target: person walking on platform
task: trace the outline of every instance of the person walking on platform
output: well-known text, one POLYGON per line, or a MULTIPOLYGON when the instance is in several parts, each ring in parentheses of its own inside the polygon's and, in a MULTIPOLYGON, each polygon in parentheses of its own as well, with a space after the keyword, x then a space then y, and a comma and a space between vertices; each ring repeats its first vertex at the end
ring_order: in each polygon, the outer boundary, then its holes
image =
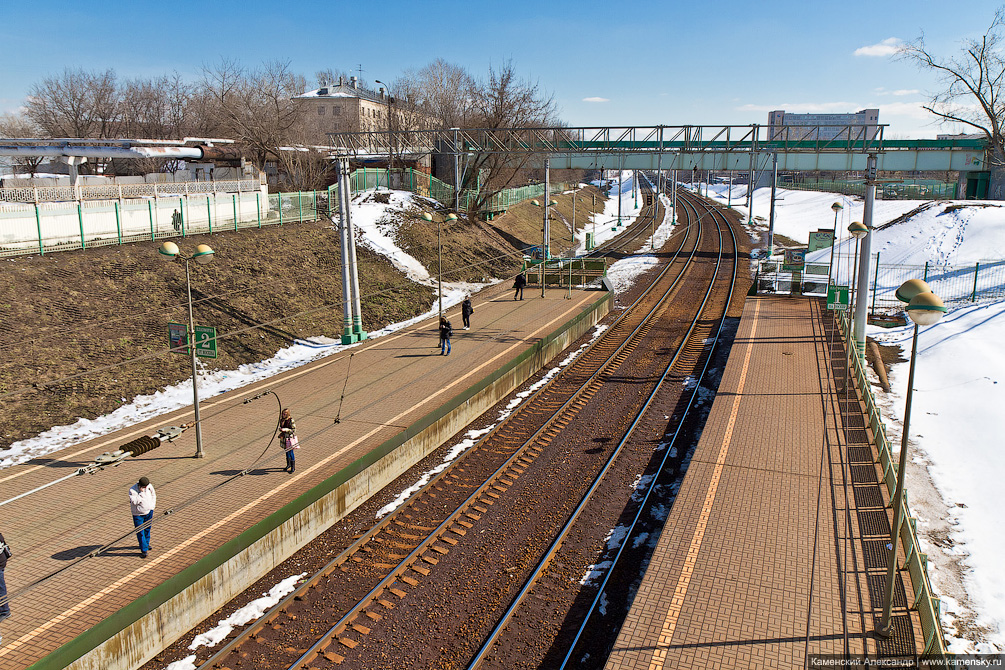
POLYGON ((286 408, 281 412, 280 427, 280 443, 286 454, 286 467, 284 470, 292 474, 295 470, 295 459, 294 450, 299 448, 299 443, 296 433, 296 427, 290 409, 286 408))
POLYGON ((461 309, 464 330, 469 330, 470 326, 470 316, 474 312, 470 297, 466 296, 462 304, 461 309))
POLYGON ((173 212, 171 220, 172 226, 175 232, 181 232, 183 225, 183 216, 176 208, 173 212))
POLYGON ((450 338, 452 334, 452 326, 445 316, 441 316, 439 326, 439 330, 441 349, 441 355, 450 355, 451 349, 450 338))
POLYGON ((522 272, 515 277, 513 288, 515 289, 514 300, 523 300, 523 290, 527 283, 526 275, 522 272))
POLYGON ((147 477, 143 475, 138 482, 129 489, 129 500, 135 528, 143 527, 137 534, 141 556, 146 558, 150 549, 150 527, 149 523, 152 519, 156 505, 156 493, 154 488, 147 477))
MULTIPOLYGON (((11 555, 10 549, 6 542, 1 532, 0 535, 0 621, 10 617, 9 599, 4 577, 4 573, 7 562, 11 555)), ((0 641, 2 641, 2 636, 0 636, 0 641)))

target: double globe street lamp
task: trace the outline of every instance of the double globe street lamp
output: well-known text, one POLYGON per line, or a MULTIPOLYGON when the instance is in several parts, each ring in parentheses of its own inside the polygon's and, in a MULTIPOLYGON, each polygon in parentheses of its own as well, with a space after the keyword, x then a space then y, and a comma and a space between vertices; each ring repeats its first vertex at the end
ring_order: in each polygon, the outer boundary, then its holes
POLYGON ((203 265, 213 262, 214 252, 210 245, 202 244, 197 245, 194 252, 189 257, 182 254, 177 244, 167 241, 161 244, 158 250, 159 257, 165 261, 183 260, 185 265, 189 320, 186 339, 191 358, 193 398, 196 444, 197 448, 194 458, 204 458, 202 440, 197 379, 198 375, 197 370, 195 332, 190 273, 190 260, 203 265))
POLYGON ((947 310, 944 304, 925 282, 919 279, 911 279, 900 286, 895 293, 897 299, 907 304, 906 310, 909 317, 914 323, 908 382, 896 487, 893 501, 894 513, 882 619, 876 633, 884 637, 889 637, 892 632, 892 605, 897 558, 897 544, 903 519, 904 505, 904 482, 906 474, 907 453, 919 326, 926 326, 934 324, 940 320, 947 310))

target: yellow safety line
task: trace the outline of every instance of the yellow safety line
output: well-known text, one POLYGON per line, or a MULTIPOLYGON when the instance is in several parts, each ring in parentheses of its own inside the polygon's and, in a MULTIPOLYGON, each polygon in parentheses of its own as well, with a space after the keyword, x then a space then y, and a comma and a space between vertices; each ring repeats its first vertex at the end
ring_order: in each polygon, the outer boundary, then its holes
POLYGON ((666 614, 654 652, 649 665, 649 670, 662 670, 680 616, 714 502, 722 473, 741 399, 753 346, 753 340, 756 332, 760 301, 755 301, 753 323, 737 389, 733 398, 731 411, 713 472, 683 566, 676 585, 669 609, 666 614))
MULTIPOLYGON (((131 573, 125 575, 113 583, 39 626, 0 649, 0 658, 14 651, 42 633, 89 607, 95 602, 138 577, 184 549, 297 482, 304 477, 368 439, 386 427, 382 424, 313 465, 304 470, 301 474, 287 479, 283 483, 174 547, 131 573)), ((425 405, 459 385, 513 350, 527 344, 524 340, 512 345, 416 404, 400 413, 386 422, 392 424, 421 406, 425 405)), ((545 324, 527 337, 533 337, 567 317, 566 312, 545 324)))

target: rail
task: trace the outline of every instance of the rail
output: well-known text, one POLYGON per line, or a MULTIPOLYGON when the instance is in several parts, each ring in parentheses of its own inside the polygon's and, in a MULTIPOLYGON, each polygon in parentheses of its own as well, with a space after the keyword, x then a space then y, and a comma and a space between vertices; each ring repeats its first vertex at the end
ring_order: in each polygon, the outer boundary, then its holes
MULTIPOLYGON (((906 491, 903 500, 903 518, 908 521, 901 526, 900 539, 914 591, 912 608, 918 612, 925 644, 923 655, 928 656, 947 657, 947 652, 940 619, 941 600, 933 593, 927 569, 927 555, 921 552, 916 529, 917 520, 910 515, 906 491)), ((847 315, 842 315, 839 322, 844 337, 846 354, 852 361, 855 379, 865 404, 870 427, 879 455, 879 461, 889 496, 889 506, 893 506, 893 498, 896 487, 897 467, 880 410, 875 400, 862 356, 849 354, 856 350, 847 315)))

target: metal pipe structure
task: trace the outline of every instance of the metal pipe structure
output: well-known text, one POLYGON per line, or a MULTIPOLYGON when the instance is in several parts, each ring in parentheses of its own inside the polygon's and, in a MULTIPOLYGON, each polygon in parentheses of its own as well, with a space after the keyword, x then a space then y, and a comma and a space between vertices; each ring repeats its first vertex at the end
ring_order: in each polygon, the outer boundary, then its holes
MULTIPOLYGON (((152 158, 206 160, 241 160, 242 148, 230 145, 222 147, 202 145, 192 146, 135 146, 124 144, 119 146, 108 144, 96 146, 51 141, 51 143, 25 145, 0 143, 0 155, 20 157, 72 157, 95 158, 122 158, 129 159, 152 158)), ((79 142, 92 140, 75 140, 79 142)))

